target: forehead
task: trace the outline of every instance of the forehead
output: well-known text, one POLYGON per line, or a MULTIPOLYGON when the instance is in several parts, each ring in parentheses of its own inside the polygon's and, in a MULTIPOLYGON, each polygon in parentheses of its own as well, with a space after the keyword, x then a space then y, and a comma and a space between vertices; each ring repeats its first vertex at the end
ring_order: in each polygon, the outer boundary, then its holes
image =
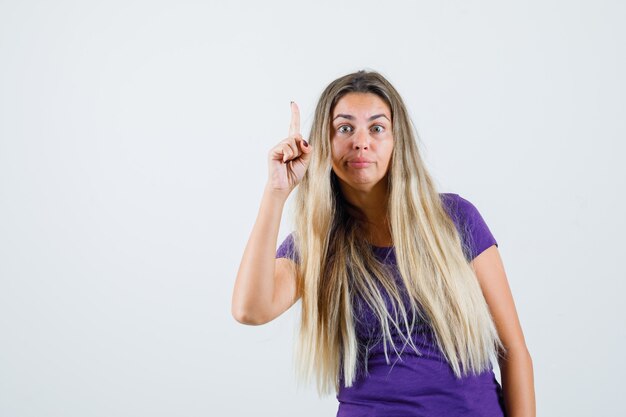
POLYGON ((390 120, 391 118, 390 109, 386 102, 376 94, 370 93, 354 93, 353 92, 345 95, 339 99, 334 108, 332 116, 333 120, 338 114, 348 114, 358 118, 362 118, 367 119, 369 116, 377 114, 385 114, 390 120))

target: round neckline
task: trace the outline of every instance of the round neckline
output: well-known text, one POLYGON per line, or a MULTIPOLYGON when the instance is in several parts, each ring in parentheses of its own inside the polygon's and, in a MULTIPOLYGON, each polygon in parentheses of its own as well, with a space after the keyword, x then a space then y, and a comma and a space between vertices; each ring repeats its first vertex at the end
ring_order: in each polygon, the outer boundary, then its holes
POLYGON ((388 250, 393 248, 395 246, 377 246, 370 243, 369 244, 373 249, 380 250, 388 250))

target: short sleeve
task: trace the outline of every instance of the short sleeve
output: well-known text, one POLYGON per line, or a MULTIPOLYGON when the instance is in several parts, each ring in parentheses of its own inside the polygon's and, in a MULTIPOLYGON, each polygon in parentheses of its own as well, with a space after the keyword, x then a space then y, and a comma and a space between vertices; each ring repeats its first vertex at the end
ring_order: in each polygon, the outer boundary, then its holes
POLYGON ((464 246, 464 252, 469 261, 471 261, 488 248, 494 245, 498 248, 498 244, 496 240, 482 216, 476 207, 469 201, 457 194, 452 194, 448 199, 449 205, 454 215, 452 216, 460 233, 464 246))
POLYGON ((298 252, 295 245, 293 234, 293 232, 286 237, 278 248, 276 252, 276 258, 287 258, 299 264, 299 257, 298 252))

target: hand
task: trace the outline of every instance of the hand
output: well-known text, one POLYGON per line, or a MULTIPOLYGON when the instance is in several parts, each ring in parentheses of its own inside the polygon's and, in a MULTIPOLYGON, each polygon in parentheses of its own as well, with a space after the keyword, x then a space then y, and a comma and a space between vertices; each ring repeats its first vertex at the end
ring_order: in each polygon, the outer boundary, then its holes
POLYGON ((312 149, 310 145, 303 139, 300 133, 300 116, 299 109, 295 102, 291 102, 291 120, 288 137, 271 149, 269 153, 269 176, 268 185, 272 190, 290 193, 299 183, 302 179, 308 167, 312 149))

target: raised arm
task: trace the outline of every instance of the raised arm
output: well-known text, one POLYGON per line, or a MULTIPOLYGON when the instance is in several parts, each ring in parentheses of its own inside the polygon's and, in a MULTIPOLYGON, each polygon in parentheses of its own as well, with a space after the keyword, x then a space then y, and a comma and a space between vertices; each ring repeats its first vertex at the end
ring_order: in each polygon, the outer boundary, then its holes
POLYGON ((292 113, 289 136, 271 149, 268 156, 269 162, 269 175, 257 217, 241 260, 234 287, 231 311, 234 318, 240 323, 254 325, 267 323, 283 312, 296 301, 295 270, 287 259, 275 259, 277 240, 283 209, 288 196, 304 176, 309 163, 311 148, 300 134, 300 121, 299 110, 296 104, 292 102, 291 107, 292 113))

